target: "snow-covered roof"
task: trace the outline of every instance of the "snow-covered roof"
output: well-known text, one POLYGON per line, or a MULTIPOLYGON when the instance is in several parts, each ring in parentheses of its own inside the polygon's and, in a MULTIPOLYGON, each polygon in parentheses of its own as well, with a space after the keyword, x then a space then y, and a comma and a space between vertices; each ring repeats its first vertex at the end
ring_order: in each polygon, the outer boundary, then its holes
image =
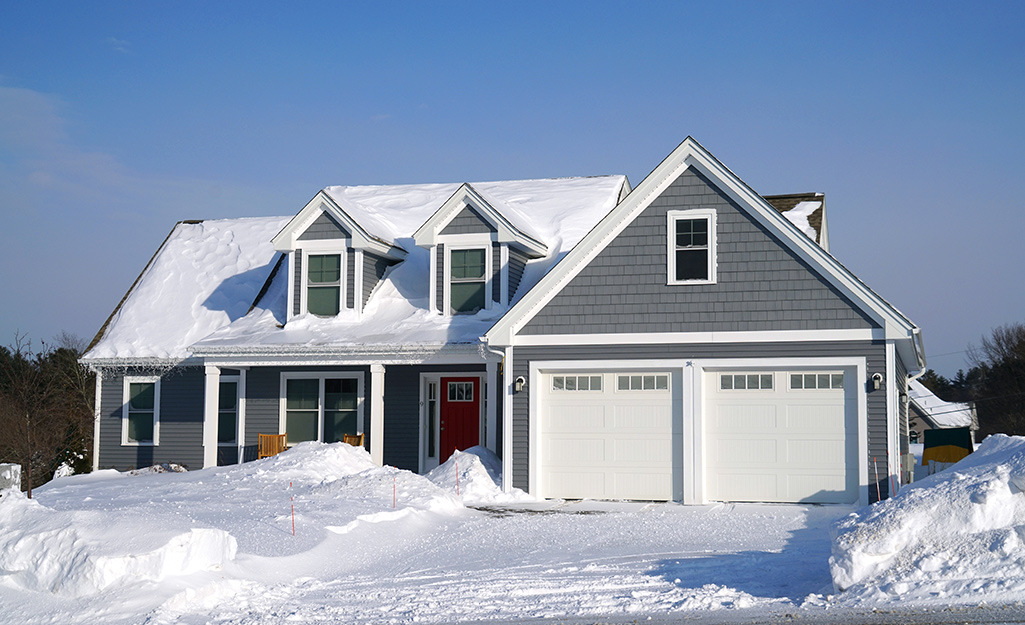
POLYGON ((820 193, 801 193, 797 194, 777 195, 762 196, 766 201, 806 235, 828 251, 828 240, 826 232, 825 209, 825 202, 824 195, 820 193))
MULTIPOLYGON (((324 191, 370 232, 389 239, 409 252, 404 261, 393 266, 375 290, 361 314, 348 309, 328 319, 308 314, 287 319, 287 275, 278 274, 262 299, 250 314, 193 345, 196 355, 261 353, 266 354, 326 351, 352 353, 393 350, 400 345, 408 348, 471 347, 510 308, 499 304, 473 315, 444 316, 430 311, 429 251, 415 246, 411 236, 462 184, 434 184, 389 186, 329 187, 324 191)), ((528 263, 510 305, 532 287, 555 263, 616 205, 627 182, 624 175, 591 177, 474 183, 469 184, 519 226, 520 220, 532 224, 528 231, 549 246, 548 256, 528 263)))
POLYGON ((973 413, 971 404, 947 402, 939 398, 920 382, 912 379, 909 383, 909 401, 923 414, 939 428, 969 427, 973 425, 973 413))
POLYGON ((246 314, 273 269, 276 254, 270 241, 290 217, 265 217, 178 223, 101 330, 83 359, 182 359, 189 356, 188 346, 246 314))
MULTIPOLYGON (((182 359, 199 352, 302 350, 345 346, 351 352, 372 346, 477 344, 479 338, 508 308, 498 305, 474 315, 444 316, 429 312, 429 251, 414 246, 411 235, 462 185, 454 184, 330 187, 323 190, 370 233, 388 240, 408 251, 407 258, 390 269, 361 312, 344 311, 332 319, 306 315, 287 320, 287 271, 280 271, 267 283, 278 258, 271 241, 293 217, 280 217, 178 223, 101 331, 84 360, 182 359), (263 288, 264 295, 252 306, 263 288)), ((548 245, 549 256, 528 263, 516 295, 521 296, 592 227, 615 206, 628 183, 623 175, 573 178, 470 183, 516 224, 548 245)))

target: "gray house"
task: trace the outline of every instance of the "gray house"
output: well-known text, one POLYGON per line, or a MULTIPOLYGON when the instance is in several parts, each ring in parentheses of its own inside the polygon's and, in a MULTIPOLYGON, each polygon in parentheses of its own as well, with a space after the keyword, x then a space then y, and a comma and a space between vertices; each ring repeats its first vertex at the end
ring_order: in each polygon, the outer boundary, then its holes
POLYGON ((197 468, 254 460, 258 434, 286 433, 289 444, 310 440, 337 442, 345 433, 362 432, 373 460, 424 473, 459 449, 482 444, 503 457, 504 483, 541 497, 661 500, 867 503, 877 490, 869 484, 897 479, 908 437, 907 384, 925 365, 918 328, 829 255, 824 198, 818 194, 761 197, 690 137, 633 190, 622 176, 452 184, 325 188, 292 217, 178 223, 82 357, 99 374, 94 466, 122 469, 169 461, 197 468))

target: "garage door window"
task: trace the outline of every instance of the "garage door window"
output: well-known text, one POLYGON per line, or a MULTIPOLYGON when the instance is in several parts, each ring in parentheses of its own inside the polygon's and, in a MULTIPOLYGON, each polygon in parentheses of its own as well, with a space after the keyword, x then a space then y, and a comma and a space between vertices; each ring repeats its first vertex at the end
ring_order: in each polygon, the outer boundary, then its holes
POLYGON ((773 387, 773 374, 720 374, 720 390, 771 390, 773 387))
POLYGON ((844 378, 843 373, 793 373, 790 377, 790 388, 793 390, 842 390, 844 387, 844 378))
POLYGON ((632 374, 630 375, 619 375, 617 381, 617 389, 621 391, 641 391, 668 390, 668 375, 664 374, 642 374, 638 375, 632 374))
POLYGON ((602 377, 598 375, 587 376, 589 375, 569 376, 560 375, 552 377, 552 390, 560 392, 563 391, 602 391, 602 377))

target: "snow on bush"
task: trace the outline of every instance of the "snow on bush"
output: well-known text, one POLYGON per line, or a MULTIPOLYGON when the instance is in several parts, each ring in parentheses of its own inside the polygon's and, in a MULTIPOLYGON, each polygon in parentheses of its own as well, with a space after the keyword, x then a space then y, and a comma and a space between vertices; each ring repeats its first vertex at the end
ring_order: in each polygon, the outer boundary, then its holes
POLYGON ((1004 598, 1017 600, 1025 590, 1025 438, 996 435, 988 437, 974 453, 949 469, 903 488, 896 497, 860 510, 836 523, 830 568, 835 588, 846 593, 848 599, 879 600, 898 595, 907 601, 943 598, 968 601, 984 591, 990 600, 1004 598))
POLYGON ((476 446, 463 451, 455 451, 449 459, 428 473, 426 478, 447 492, 456 494, 464 504, 475 505, 490 505, 535 500, 520 489, 512 489, 509 494, 502 491, 501 461, 494 453, 482 446, 476 446))

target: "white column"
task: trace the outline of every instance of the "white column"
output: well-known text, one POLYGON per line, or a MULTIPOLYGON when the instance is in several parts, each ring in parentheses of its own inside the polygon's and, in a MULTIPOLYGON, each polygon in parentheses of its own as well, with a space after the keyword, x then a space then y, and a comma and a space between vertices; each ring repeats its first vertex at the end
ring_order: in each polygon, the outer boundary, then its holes
POLYGON ((217 444, 218 400, 220 376, 220 368, 213 366, 205 366, 205 391, 203 433, 203 468, 216 467, 217 463, 217 444))
POLYGON ((246 398, 246 384, 247 368, 242 366, 239 370, 237 414, 238 423, 237 440, 238 447, 237 458, 237 463, 242 464, 244 460, 245 437, 246 431, 245 420, 246 398))
POLYGON ((384 365, 374 364, 371 367, 370 418, 370 452, 372 461, 379 466, 383 465, 384 411, 385 369, 384 365))
POLYGON ((498 453, 497 442, 497 415, 498 389, 500 382, 498 374, 498 362, 489 360, 486 364, 487 396, 486 403, 487 404, 486 415, 486 447, 497 454, 498 453))
POLYGON ((430 258, 429 267, 429 301, 428 310, 432 312, 437 311, 436 303, 437 299, 437 282, 436 278, 437 268, 437 245, 432 245, 429 249, 430 258))
POLYGON ((501 281, 500 302, 503 306, 508 305, 511 296, 509 282, 509 249, 508 244, 503 243, 500 247, 500 277, 501 281))
POLYGON ((95 368, 95 375, 94 415, 94 436, 92 466, 93 471, 99 471, 100 439, 100 422, 102 411, 102 368, 95 368))

